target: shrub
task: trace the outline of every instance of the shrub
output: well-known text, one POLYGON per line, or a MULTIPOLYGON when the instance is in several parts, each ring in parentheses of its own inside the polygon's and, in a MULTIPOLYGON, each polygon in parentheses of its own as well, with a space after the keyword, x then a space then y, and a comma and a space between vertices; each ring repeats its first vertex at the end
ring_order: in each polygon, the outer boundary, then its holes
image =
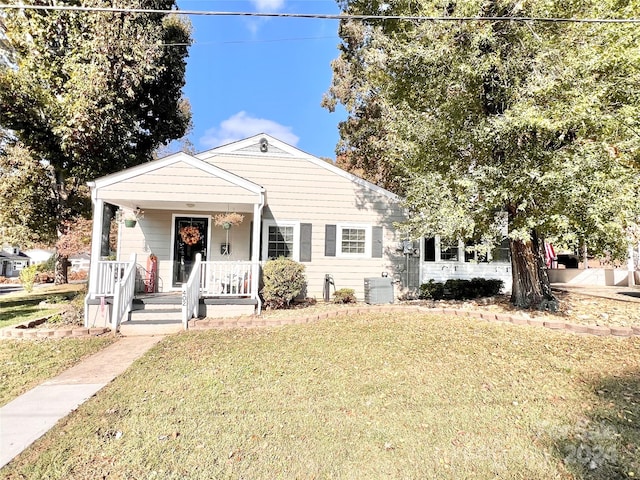
POLYGON ((499 294, 504 286, 504 281, 497 279, 474 278, 471 281, 472 289, 475 293, 477 297, 482 297, 493 296, 499 294))
POLYGON ((53 283, 55 279, 55 275, 53 272, 49 271, 39 271, 36 275, 35 279, 35 283, 53 283))
POLYGON ((475 278, 471 280, 449 279, 444 283, 436 282, 432 279, 427 283, 421 285, 420 288, 419 298, 435 300, 446 299, 461 300, 492 296, 499 294, 505 284, 502 280, 492 279, 475 278))
POLYGON ((22 269, 19 274, 20 281, 23 287, 26 292, 32 292, 34 284, 36 280, 38 267, 36 265, 32 265, 22 269))
POLYGON ((345 304, 356 303, 355 290, 350 288, 343 288, 334 292, 333 297, 333 303, 338 304, 345 304))
POLYGON ((470 289, 470 280, 454 279, 449 279, 444 283, 445 297, 450 298, 455 300, 459 300, 471 298, 475 298, 470 289))
POLYGON ((304 265, 284 257, 273 260, 268 260, 263 267, 263 288, 261 292, 264 302, 265 308, 288 308, 292 300, 298 296, 303 290, 306 285, 305 270, 304 265))
POLYGON ((436 282, 431 278, 428 283, 422 284, 420 285, 419 294, 419 298, 421 299, 440 300, 444 298, 444 284, 440 282, 436 282))
POLYGON ((88 272, 83 270, 79 271, 70 271, 68 274, 68 280, 72 281, 85 280, 88 278, 88 272))
POLYGON ((56 261, 56 255, 54 254, 49 257, 49 259, 43 263, 39 265, 39 271, 43 272, 47 271, 48 272, 53 272, 55 271, 56 261))

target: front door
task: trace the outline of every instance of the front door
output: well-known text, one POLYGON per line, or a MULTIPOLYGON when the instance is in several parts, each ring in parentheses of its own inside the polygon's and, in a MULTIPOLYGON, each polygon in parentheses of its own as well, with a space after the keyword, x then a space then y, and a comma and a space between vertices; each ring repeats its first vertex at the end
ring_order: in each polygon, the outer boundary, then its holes
POLYGON ((173 279, 172 283, 173 287, 178 287, 188 280, 189 276, 198 253, 202 254, 202 261, 206 260, 207 248, 208 218, 194 217, 175 217, 175 232, 173 258, 173 279))

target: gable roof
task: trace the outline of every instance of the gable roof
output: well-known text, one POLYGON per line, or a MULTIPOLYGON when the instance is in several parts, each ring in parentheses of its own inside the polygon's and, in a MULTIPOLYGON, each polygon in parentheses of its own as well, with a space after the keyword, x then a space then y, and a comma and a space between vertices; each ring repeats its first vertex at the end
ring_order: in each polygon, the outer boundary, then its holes
POLYGON ((89 182, 89 186, 95 189, 106 187, 138 176, 143 175, 168 166, 183 162, 206 173, 220 178, 240 187, 244 188, 255 194, 265 192, 263 187, 233 173, 201 160, 184 152, 179 152, 169 156, 120 171, 100 178, 92 182, 89 182))
POLYGON ((348 172, 338 167, 331 163, 314 156, 264 133, 261 133, 256 135, 211 149, 197 154, 196 158, 203 160, 214 161, 214 158, 219 155, 232 156, 243 156, 260 154, 266 157, 277 157, 284 158, 289 157, 306 160, 315 165, 321 167, 358 185, 365 188, 376 192, 396 201, 400 201, 401 197, 381 187, 348 172), (264 139, 267 143, 267 152, 261 150, 261 141, 264 139))

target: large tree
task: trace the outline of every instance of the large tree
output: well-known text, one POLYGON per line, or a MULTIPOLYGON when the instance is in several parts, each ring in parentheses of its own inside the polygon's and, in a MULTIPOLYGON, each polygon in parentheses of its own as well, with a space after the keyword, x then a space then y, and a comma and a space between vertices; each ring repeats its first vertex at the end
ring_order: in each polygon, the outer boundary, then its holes
MULTIPOLYGON (((3 212, 4 220, 23 217, 34 237, 54 243, 74 218, 88 215, 89 202, 84 185, 91 179, 148 161, 158 147, 182 136, 190 123, 190 108, 182 96, 188 47, 191 43, 189 22, 179 16, 154 13, 107 13, 25 9, 5 9, 4 28, 13 56, 13 62, 0 64, 0 127, 11 131, 10 140, 19 146, 15 149, 5 148, 5 159, 1 167, 7 178, 19 184, 25 172, 33 171, 33 180, 22 183, 24 190, 1 188, 3 205, 15 205, 15 210, 3 212), (32 199, 30 203, 17 204, 16 194, 32 199), (40 222, 33 216, 45 213, 49 220, 40 222)), ((175 0, 124 0, 119 7, 171 10, 176 8, 175 0)), ((56 282, 66 282, 66 257, 59 254, 56 282)), ((77 1, 40 1, 33 2, 40 5, 80 5, 77 1)), ((111 2, 100 0, 82 1, 83 6, 112 6, 111 2)))
MULTIPOLYGON (((341 101, 350 115, 341 128, 339 151, 348 151, 350 155, 366 157, 370 152, 360 147, 370 138, 387 170, 398 172, 412 217, 407 226, 414 235, 442 235, 452 238, 497 238, 501 222, 507 222, 513 272, 512 300, 515 305, 545 307, 553 298, 544 266, 542 240, 552 238, 562 243, 590 248, 595 254, 606 250, 618 256, 625 255, 629 231, 638 218, 638 166, 640 162, 640 59, 637 25, 559 22, 343 20, 340 27, 341 51, 333 66, 335 76, 324 103, 330 108, 341 101)), ((638 0, 615 1, 587 0, 579 2, 464 0, 445 2, 426 0, 343 0, 338 2, 347 14, 412 15, 447 17, 631 17, 640 10, 638 0)), ((366 165, 368 160, 360 159, 352 164, 366 165)))

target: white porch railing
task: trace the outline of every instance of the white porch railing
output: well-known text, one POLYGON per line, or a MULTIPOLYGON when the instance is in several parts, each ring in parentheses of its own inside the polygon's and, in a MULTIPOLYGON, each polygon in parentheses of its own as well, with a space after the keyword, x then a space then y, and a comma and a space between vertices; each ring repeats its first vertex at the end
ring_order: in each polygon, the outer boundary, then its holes
POLYGON ((249 261, 229 261, 225 262, 215 261, 202 262, 202 294, 206 296, 227 297, 254 297, 252 278, 254 271, 257 272, 256 265, 249 261))
POLYGON ((198 253, 187 282, 182 285, 182 321, 184 329, 188 330, 188 321, 199 314, 198 313, 201 285, 201 275, 202 267, 201 254, 198 253))
POLYGON ((114 292, 114 300, 112 308, 112 331, 116 332, 125 314, 127 314, 131 311, 133 298, 135 293, 136 263, 136 254, 133 253, 121 279, 115 283, 114 292))
MULTIPOLYGON (((90 295, 94 298, 105 296, 113 296, 115 293, 115 288, 118 281, 123 277, 126 270, 131 264, 132 262, 114 261, 99 261, 97 264, 98 273, 95 285, 91 285, 90 295)), ((135 266, 135 260, 134 258, 133 263, 135 266)))

